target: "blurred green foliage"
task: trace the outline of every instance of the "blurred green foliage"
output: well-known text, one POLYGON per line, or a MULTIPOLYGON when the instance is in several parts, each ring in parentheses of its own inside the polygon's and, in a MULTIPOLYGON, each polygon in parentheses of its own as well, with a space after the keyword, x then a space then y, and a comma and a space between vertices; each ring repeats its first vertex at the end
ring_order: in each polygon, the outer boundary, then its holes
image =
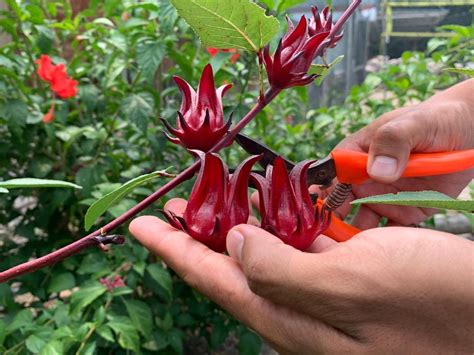
MULTIPOLYGON (((5 179, 27 176, 69 181, 83 186, 83 190, 14 190, 0 197, 0 269, 5 269, 34 257, 43 255, 84 235, 83 223, 86 210, 93 202, 134 177, 171 166, 170 172, 179 172, 193 160, 184 150, 167 142, 162 135, 158 117, 173 119, 181 100, 172 81, 172 75, 181 75, 196 87, 202 68, 210 60, 216 71, 216 83, 233 82, 234 88, 224 99, 226 114, 234 113, 234 121, 243 116, 258 97, 258 69, 253 55, 242 53, 237 64, 231 64, 228 53, 221 53, 212 59, 167 0, 139 2, 119 0, 91 1, 88 8, 76 14, 68 1, 6 1, 10 9, 0 12, 0 28, 13 39, 0 49, 0 176, 5 179), (78 98, 57 102, 54 123, 44 124, 41 119, 51 106, 51 94, 35 74, 35 60, 42 54, 51 55, 55 61, 67 63, 68 73, 80 82, 78 98), (17 206, 21 196, 31 197, 23 207, 17 206)), ((125 246, 115 248, 108 254, 93 250, 0 286, 0 354, 39 354, 149 353, 178 354, 191 350, 204 353, 232 345, 243 354, 256 354, 260 348, 260 339, 184 283, 158 259, 129 237, 125 246), (118 275, 126 286, 109 290, 101 279, 111 279, 118 275)), ((450 40, 433 39, 427 53, 406 52, 398 65, 386 65, 380 72, 369 74, 363 84, 353 88, 344 105, 308 110, 308 88, 288 89, 245 130, 295 161, 325 155, 342 139, 384 113, 402 105, 422 100, 457 81, 456 75, 436 70, 472 60, 472 51, 468 45, 469 36, 460 35, 450 40)), ((160 178, 144 185, 108 210, 99 223, 116 217, 153 191, 166 178, 160 178)), ((236 147, 222 153, 230 166, 237 165, 244 153, 236 147)), ((168 198, 187 195, 191 182, 169 194, 168 198)), ((146 211, 152 215, 165 201, 146 211)))

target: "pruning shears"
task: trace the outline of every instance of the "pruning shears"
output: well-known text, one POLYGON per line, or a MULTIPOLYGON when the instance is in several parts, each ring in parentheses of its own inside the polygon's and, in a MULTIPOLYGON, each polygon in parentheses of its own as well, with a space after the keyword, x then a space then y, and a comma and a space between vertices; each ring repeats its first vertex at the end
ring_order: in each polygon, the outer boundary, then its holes
MULTIPOLYGON (((318 205, 332 211, 341 206, 350 194, 353 184, 360 184, 370 179, 366 170, 368 158, 368 154, 361 152, 340 149, 336 149, 328 156, 313 163, 309 168, 307 174, 308 185, 319 185, 325 187, 329 186, 336 177, 338 182, 333 191, 324 201, 318 200, 318 205)), ((410 155, 407 165, 401 177, 417 177, 441 175, 467 170, 474 167, 474 149, 458 151, 431 153, 414 153, 410 155)), ((259 163, 265 170, 268 165, 272 165, 276 157, 280 155, 262 143, 242 134, 238 134, 235 140, 244 150, 253 155, 262 155, 259 163)), ((346 241, 361 231, 338 218, 333 213, 330 225, 324 234, 339 242, 346 241)), ((296 164, 283 157, 287 170, 292 169, 296 164)))

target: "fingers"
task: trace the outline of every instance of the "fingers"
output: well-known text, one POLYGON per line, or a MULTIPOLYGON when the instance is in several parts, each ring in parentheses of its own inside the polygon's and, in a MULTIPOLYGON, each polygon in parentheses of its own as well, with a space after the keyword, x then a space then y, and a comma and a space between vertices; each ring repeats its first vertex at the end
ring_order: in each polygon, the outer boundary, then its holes
MULTIPOLYGON (((130 230, 137 240, 152 252, 158 255, 190 285, 221 306, 235 317, 249 326, 271 342, 274 347, 284 352, 309 345, 320 352, 337 344, 341 348, 348 348, 354 345, 352 340, 324 323, 290 308, 278 306, 255 294, 249 289, 246 278, 237 262, 232 258, 225 255, 216 253, 183 232, 177 230, 158 218, 150 216, 136 218, 130 225, 130 230), (310 345, 305 343, 310 339, 310 345), (311 336, 306 335, 310 332, 311 336)), ((176 202, 179 209, 181 203, 176 202)))
POLYGON ((239 262, 246 277, 249 287, 254 293, 278 304, 295 309, 303 313, 311 315, 331 324, 338 319, 337 313, 340 308, 339 296, 347 297, 346 292, 352 292, 350 284, 346 279, 338 280, 334 271, 338 269, 338 265, 347 262, 348 257, 344 256, 340 259, 333 257, 334 252, 340 249, 342 244, 326 246, 325 252, 319 254, 305 253, 284 244, 280 239, 257 227, 246 225, 239 225, 230 231, 227 238, 227 248, 230 255, 239 262))
POLYGON ((183 280, 237 316, 241 321, 245 319, 244 315, 238 312, 239 308, 252 301, 252 296, 245 279, 236 263, 231 259, 223 254, 215 253, 204 245, 193 239, 182 231, 178 231, 157 217, 145 216, 135 219, 129 226, 130 231, 138 241, 153 253, 160 256, 166 264, 170 266, 183 280))
POLYGON ((183 216, 185 210, 187 205, 187 201, 183 199, 179 198, 175 198, 170 200, 164 205, 164 210, 168 212, 172 212, 177 215, 179 216, 183 216))
POLYGON ((412 149, 426 140, 426 129, 424 120, 420 116, 420 112, 416 110, 404 114, 403 119, 398 119, 388 122, 376 130, 372 138, 369 150, 369 157, 367 167, 368 174, 376 181, 384 183, 391 183, 399 179, 404 171, 412 149))
POLYGON ((374 210, 364 205, 362 205, 357 212, 353 218, 351 224, 355 227, 364 230, 378 227, 381 217, 381 216, 377 214, 374 210))
POLYGON ((306 252, 311 253, 320 253, 329 251, 334 247, 338 246, 338 242, 324 235, 319 235, 314 242, 306 252))

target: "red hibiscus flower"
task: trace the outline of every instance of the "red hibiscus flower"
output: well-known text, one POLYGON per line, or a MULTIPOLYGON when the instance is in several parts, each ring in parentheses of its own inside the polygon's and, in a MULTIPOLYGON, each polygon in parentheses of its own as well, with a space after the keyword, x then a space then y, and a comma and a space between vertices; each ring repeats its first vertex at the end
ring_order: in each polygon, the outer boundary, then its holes
POLYGON ((77 95, 77 87, 78 83, 74 80, 67 76, 66 67, 62 64, 56 65, 52 64, 52 60, 48 55, 43 55, 36 62, 38 66, 37 72, 41 79, 45 81, 50 83, 51 90, 58 96, 63 99, 74 97, 77 95))
POLYGON ((227 49, 207 48, 207 52, 211 55, 211 58, 215 57, 219 52, 228 53, 233 53, 233 54, 230 58, 230 60, 234 65, 240 57, 240 55, 235 48, 227 49))

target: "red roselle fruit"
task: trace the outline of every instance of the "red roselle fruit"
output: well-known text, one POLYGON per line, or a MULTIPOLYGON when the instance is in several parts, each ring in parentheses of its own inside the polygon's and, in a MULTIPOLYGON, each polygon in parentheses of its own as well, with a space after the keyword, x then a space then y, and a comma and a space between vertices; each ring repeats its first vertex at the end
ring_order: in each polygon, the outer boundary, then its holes
MULTIPOLYGON (((308 32, 311 37, 319 33, 330 32, 335 25, 332 20, 332 13, 327 5, 320 14, 318 8, 315 6, 311 8, 313 16, 310 20, 308 26, 308 32)), ((326 41, 321 45, 326 48, 331 48, 335 47, 337 43, 342 39, 342 34, 338 34, 340 35, 336 35, 331 39, 326 41)))
POLYGON ((283 89, 295 86, 300 86, 307 85, 315 79, 318 75, 308 75, 307 73, 311 65, 318 53, 323 54, 324 50, 317 50, 322 46, 325 48, 333 46, 339 41, 342 36, 334 36, 330 41, 328 37, 333 26, 332 17, 327 7, 320 15, 316 7, 312 7, 313 18, 308 21, 303 14, 296 28, 290 18, 287 18, 288 22, 288 31, 280 41, 276 50, 272 57, 270 54, 269 44, 264 48, 263 55, 263 59, 266 69, 270 85, 275 88, 283 89))
POLYGON ((273 167, 268 166, 265 178, 257 174, 252 173, 251 178, 255 184, 259 193, 261 223, 261 227, 280 238, 283 242, 303 251, 310 247, 316 238, 329 226, 330 214, 323 209, 313 205, 308 189, 306 176, 308 168, 313 161, 304 161, 296 165, 288 175, 283 158, 277 157, 273 167))
POLYGON ((209 63, 203 70, 197 94, 194 90, 185 80, 177 76, 174 79, 180 90, 183 96, 182 104, 178 112, 177 125, 177 129, 173 128, 164 120, 162 120, 168 130, 174 137, 167 135, 168 140, 176 144, 180 144, 188 149, 200 150, 206 152, 210 150, 227 132, 231 124, 231 118, 225 124, 222 103, 222 98, 226 91, 232 87, 232 84, 223 85, 216 90, 214 80, 212 67, 209 63))
POLYGON ((248 182, 252 167, 261 157, 255 156, 250 157, 240 164, 230 178, 228 168, 217 154, 195 151, 201 162, 201 167, 184 213, 182 217, 172 213, 163 212, 165 216, 173 227, 184 231, 192 237, 218 252, 224 252, 226 248, 226 235, 232 227, 247 222, 249 215, 248 182))

